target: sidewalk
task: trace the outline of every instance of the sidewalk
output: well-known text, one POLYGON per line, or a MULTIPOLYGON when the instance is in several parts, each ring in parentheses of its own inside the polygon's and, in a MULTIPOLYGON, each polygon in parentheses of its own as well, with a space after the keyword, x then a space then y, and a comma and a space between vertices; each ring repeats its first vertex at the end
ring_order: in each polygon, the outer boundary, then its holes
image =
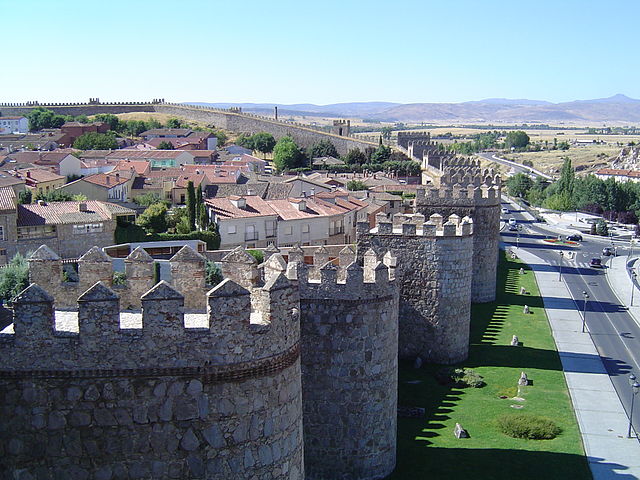
POLYGON ((572 298, 564 282, 559 281, 557 273, 540 267, 547 266, 543 260, 526 250, 512 248, 521 260, 529 264, 534 272, 539 289, 544 301, 545 309, 562 363, 565 377, 576 415, 589 465, 595 480, 624 479, 640 479, 640 443, 635 439, 626 439, 628 423, 628 419, 602 362, 588 333, 581 333, 582 325, 582 318, 578 309, 566 309, 566 300, 572 298))
POLYGON ((638 262, 638 256, 633 256, 628 259, 626 255, 620 255, 610 260, 606 277, 610 286, 619 300, 621 305, 628 307, 628 311, 639 326, 640 324, 640 291, 638 283, 640 277, 636 280, 633 306, 630 305, 632 292, 631 291, 631 268, 635 269, 636 273, 640 273, 638 269, 640 262, 638 262))

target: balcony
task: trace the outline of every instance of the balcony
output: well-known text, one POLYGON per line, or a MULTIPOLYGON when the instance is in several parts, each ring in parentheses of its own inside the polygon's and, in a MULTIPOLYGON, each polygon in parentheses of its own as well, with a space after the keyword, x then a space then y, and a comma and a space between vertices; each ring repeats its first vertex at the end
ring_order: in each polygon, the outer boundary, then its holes
POLYGON ((329 231, 329 236, 339 235, 340 234, 344 234, 344 227, 338 227, 334 228, 330 228, 329 231))
POLYGON ((245 235, 245 241, 257 241, 258 239, 258 233, 256 232, 246 232, 245 235))
POLYGON ((267 229, 266 232, 266 238, 271 238, 276 237, 276 230, 271 230, 267 229))

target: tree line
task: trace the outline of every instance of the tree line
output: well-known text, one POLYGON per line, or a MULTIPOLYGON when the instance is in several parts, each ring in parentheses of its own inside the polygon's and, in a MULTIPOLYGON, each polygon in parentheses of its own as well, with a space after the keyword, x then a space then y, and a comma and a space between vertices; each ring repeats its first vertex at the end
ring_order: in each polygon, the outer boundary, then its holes
POLYGON ((587 213, 602 215, 609 220, 629 224, 637 224, 640 217, 640 183, 630 182, 616 182, 612 177, 604 180, 592 175, 576 177, 570 159, 565 157, 561 171, 560 177, 556 182, 550 183, 540 178, 533 180, 525 174, 520 173, 509 178, 506 183, 509 194, 513 196, 523 198, 533 205, 560 211, 568 211, 577 210, 587 213))

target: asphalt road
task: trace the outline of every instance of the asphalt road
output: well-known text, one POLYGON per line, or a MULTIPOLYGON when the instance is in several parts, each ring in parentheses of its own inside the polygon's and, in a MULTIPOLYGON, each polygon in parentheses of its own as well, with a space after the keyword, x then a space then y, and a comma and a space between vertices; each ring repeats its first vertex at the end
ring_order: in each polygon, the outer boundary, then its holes
MULTIPOLYGON (((628 415, 630 411, 631 399, 631 390, 628 379, 630 373, 634 373, 640 380, 640 328, 612 291, 605 277, 607 270, 607 264, 611 257, 602 256, 602 248, 612 245, 608 239, 599 240, 588 238, 577 247, 546 245, 541 239, 557 237, 556 233, 546 230, 543 225, 525 220, 520 212, 513 210, 512 206, 505 204, 512 212, 507 215, 502 214, 504 219, 514 217, 523 228, 517 241, 517 232, 510 232, 505 228, 502 234, 503 242, 524 248, 546 261, 550 265, 542 268, 551 268, 560 273, 574 300, 565 308, 584 310, 585 306, 583 292, 589 295, 586 305, 586 323, 592 339, 628 415), (598 269, 589 267, 589 262, 593 257, 601 258, 604 268, 598 269), (575 252, 575 257, 570 260, 566 254, 570 251, 575 252), (564 252, 564 257, 560 256, 559 251, 564 252)), ((635 400, 633 425, 640 432, 640 393, 635 400)), ((629 246, 616 242, 618 255, 627 255, 629 246)), ((640 291, 636 291, 634 302, 640 302, 640 291)))
POLYGON ((521 165, 517 163, 506 160, 498 156, 494 153, 488 152, 490 153, 477 153, 476 155, 490 161, 502 164, 506 166, 511 167, 515 174, 520 173, 524 173, 534 178, 542 177, 548 180, 552 179, 552 177, 543 173, 528 167, 521 165))

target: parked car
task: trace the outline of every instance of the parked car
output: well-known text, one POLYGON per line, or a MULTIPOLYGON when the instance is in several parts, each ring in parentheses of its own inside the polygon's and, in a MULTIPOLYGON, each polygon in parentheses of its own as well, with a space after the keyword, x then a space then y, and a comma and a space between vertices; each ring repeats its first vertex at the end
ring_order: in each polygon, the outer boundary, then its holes
POLYGON ((571 234, 573 235, 569 235, 565 238, 570 241, 576 241, 580 242, 584 240, 583 239, 582 235, 578 234, 571 234))
POLYGON ((595 268, 603 268, 601 259, 599 258, 592 258, 589 264, 590 267, 595 268))
POLYGON ((511 225, 515 226, 517 223, 516 219, 512 217, 508 220, 509 225, 511 225))
POLYGON ((510 212, 509 208, 503 207, 502 210, 502 214, 509 214, 510 212))
POLYGON ((516 231, 518 230, 517 225, 509 224, 508 226, 508 230, 511 231, 516 231))
POLYGON ((604 247, 602 251, 602 255, 606 256, 610 256, 614 254, 614 249, 611 247, 604 247))

